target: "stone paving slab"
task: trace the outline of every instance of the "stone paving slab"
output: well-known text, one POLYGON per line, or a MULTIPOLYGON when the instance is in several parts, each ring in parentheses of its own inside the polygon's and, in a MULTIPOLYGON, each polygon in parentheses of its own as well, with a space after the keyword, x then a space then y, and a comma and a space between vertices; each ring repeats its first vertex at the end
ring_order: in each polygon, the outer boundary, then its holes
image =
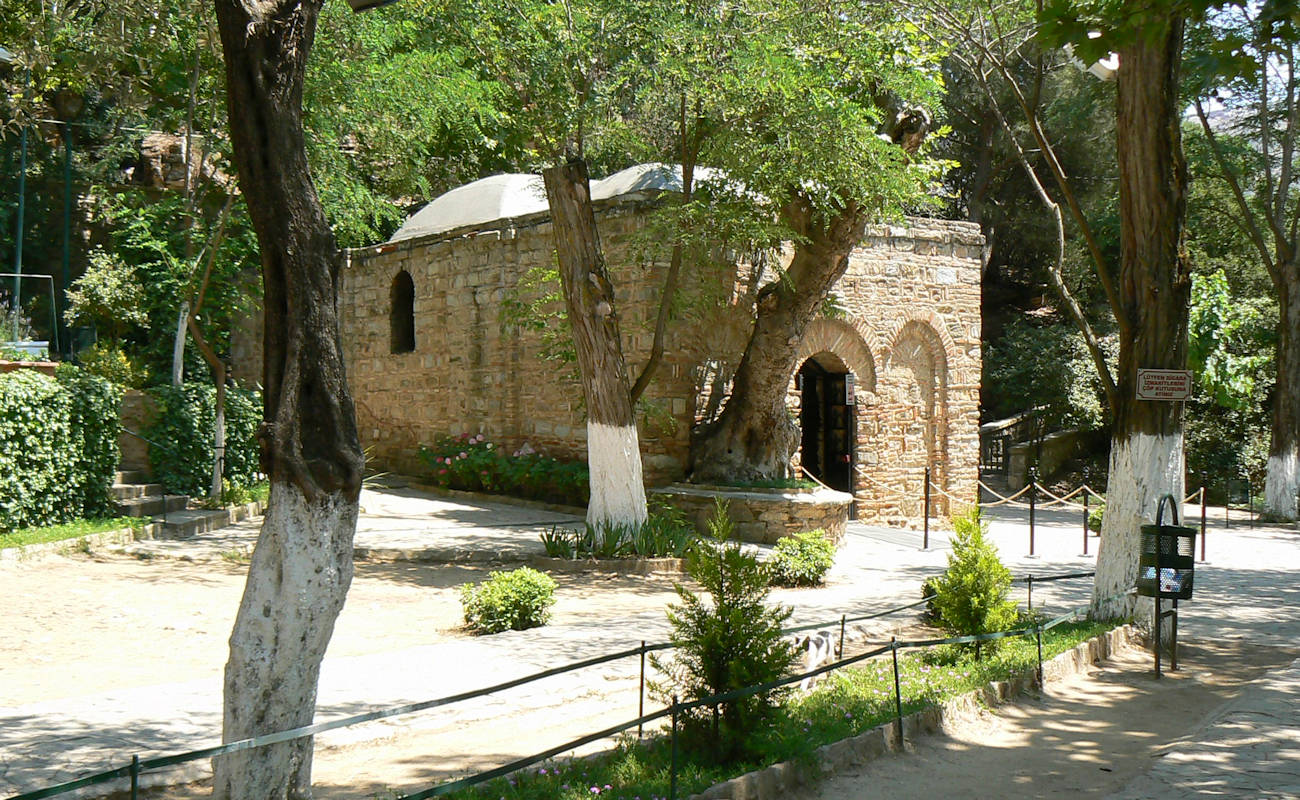
POLYGON ((1129 783, 1124 789, 1109 796, 1113 800, 1138 800, 1165 797, 1300 798, 1300 658, 1285 669, 1272 672, 1218 712, 1199 732, 1167 748, 1147 773, 1129 783))

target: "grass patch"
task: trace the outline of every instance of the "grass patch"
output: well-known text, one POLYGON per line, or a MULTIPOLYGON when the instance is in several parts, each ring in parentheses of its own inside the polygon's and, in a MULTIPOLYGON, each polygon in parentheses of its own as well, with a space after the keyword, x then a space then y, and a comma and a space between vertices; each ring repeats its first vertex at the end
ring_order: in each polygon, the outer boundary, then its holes
POLYGON ((98 519, 80 520, 52 526, 23 528, 0 534, 0 548, 5 548, 67 540, 83 536, 128 528, 137 529, 144 527, 151 520, 138 517, 115 517, 98 519))
POLYGON ((730 481, 717 484, 724 487, 742 489, 805 489, 810 490, 819 488, 819 484, 814 481, 806 479, 785 478, 783 479, 774 479, 747 481, 730 481))
MULTIPOLYGON (((893 673, 888 653, 859 666, 832 673, 814 692, 787 700, 775 721, 753 732, 755 749, 761 755, 752 762, 726 765, 712 764, 690 752, 679 752, 678 797, 686 797, 732 777, 781 761, 810 760, 817 747, 850 737, 894 719, 893 673)), ((455 798, 508 798, 512 800, 575 800, 597 796, 614 800, 657 800, 668 797, 671 752, 666 736, 639 742, 626 737, 611 753, 588 759, 544 763, 475 787, 444 796, 455 798)), ((951 647, 939 647, 925 651, 901 651, 899 659, 903 712, 910 714, 1037 665, 1036 639, 1030 636, 1007 639, 997 652, 976 662, 972 652, 951 647)), ((1107 623, 1078 622, 1061 625, 1043 634, 1044 661, 1114 627, 1107 623)))

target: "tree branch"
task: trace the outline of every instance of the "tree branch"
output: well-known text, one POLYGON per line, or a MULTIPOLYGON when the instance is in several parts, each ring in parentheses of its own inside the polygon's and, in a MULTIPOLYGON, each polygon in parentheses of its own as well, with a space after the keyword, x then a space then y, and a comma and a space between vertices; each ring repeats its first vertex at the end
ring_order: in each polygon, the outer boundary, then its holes
MULTIPOLYGON (((1218 138, 1209 122, 1200 98, 1194 99, 1194 105, 1197 115, 1220 170, 1221 175, 1230 188, 1247 234, 1260 255, 1275 285, 1281 279, 1276 264, 1259 228, 1257 222, 1241 187, 1238 178, 1227 162, 1218 138)), ((1276 240, 1281 237, 1281 233, 1269 218, 1270 228, 1276 240)))

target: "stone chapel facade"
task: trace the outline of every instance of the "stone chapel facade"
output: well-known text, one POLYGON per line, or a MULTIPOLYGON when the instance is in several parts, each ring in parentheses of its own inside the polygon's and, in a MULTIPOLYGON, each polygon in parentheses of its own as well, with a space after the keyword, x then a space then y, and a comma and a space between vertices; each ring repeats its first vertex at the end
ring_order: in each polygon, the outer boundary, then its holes
MULTIPOLYGON (((443 434, 480 433, 510 451, 525 444, 556 457, 584 458, 586 429, 575 367, 545 359, 542 333, 514 323, 502 309, 534 291, 520 284, 532 269, 554 265, 550 223, 543 210, 403 238, 349 252, 340 287, 341 333, 362 443, 382 469, 417 475, 426 472, 417 450, 443 434)), ((924 469, 932 470, 936 503, 945 495, 973 499, 977 483, 980 358, 980 233, 973 223, 909 218, 904 225, 873 227, 852 254, 847 272, 833 290, 838 308, 814 321, 804 335, 797 368, 790 378, 790 407, 804 431, 798 462, 831 487, 854 492, 859 518, 898 524, 920 518, 924 469)), ((723 268, 687 281, 687 292, 715 298, 711 306, 679 310, 668 328, 664 356, 638 416, 646 481, 653 486, 683 478, 692 426, 715 411, 750 333, 753 270, 723 268)), ((640 188, 597 200, 600 235, 618 297, 618 311, 630 376, 635 379, 649 352, 668 253, 648 250, 637 236, 659 192, 640 188)))

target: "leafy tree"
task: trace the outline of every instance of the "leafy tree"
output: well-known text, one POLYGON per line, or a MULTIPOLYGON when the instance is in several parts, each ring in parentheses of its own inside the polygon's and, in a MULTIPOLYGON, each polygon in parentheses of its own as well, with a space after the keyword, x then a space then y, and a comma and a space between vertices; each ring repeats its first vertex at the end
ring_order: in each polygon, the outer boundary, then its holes
POLYGON ((1300 78, 1296 71, 1297 21, 1294 8, 1279 2, 1230 7, 1210 17, 1193 38, 1194 107, 1215 167, 1204 172, 1205 179, 1221 183, 1231 199, 1221 210, 1245 233, 1257 260, 1265 267, 1277 299, 1275 383, 1265 499, 1267 514, 1281 520, 1296 520, 1300 490, 1300 301, 1300 236, 1295 163, 1297 100, 1300 78), (1221 108, 1212 120, 1210 102, 1221 108))
MULTIPOLYGON (((230 136, 241 188, 260 247, 265 301, 263 467, 271 478, 270 500, 230 642, 230 658, 226 666, 223 739, 230 741, 311 723, 320 665, 352 577, 352 555, 364 458, 359 443, 339 343, 336 288, 342 260, 310 175, 301 108, 306 69, 322 1, 214 0, 225 60, 230 136)), ((306 738, 224 756, 215 762, 214 795, 232 798, 310 797, 311 738, 306 738)))
POLYGON ((984 352, 985 371, 981 391, 987 399, 984 410, 994 418, 1008 417, 1030 408, 1040 408, 1039 435, 1065 427, 1100 428, 1105 419, 1104 394, 1093 365, 1077 329, 1067 324, 1036 325, 1022 319, 1013 319, 1006 327, 1004 335, 984 352))
POLYGON ((128 326, 137 326, 146 322, 147 318, 143 308, 144 292, 134 267, 123 262, 120 255, 97 249, 90 254, 90 266, 68 291, 69 307, 65 315, 69 324, 89 325, 104 331, 114 347, 118 346, 128 326))

